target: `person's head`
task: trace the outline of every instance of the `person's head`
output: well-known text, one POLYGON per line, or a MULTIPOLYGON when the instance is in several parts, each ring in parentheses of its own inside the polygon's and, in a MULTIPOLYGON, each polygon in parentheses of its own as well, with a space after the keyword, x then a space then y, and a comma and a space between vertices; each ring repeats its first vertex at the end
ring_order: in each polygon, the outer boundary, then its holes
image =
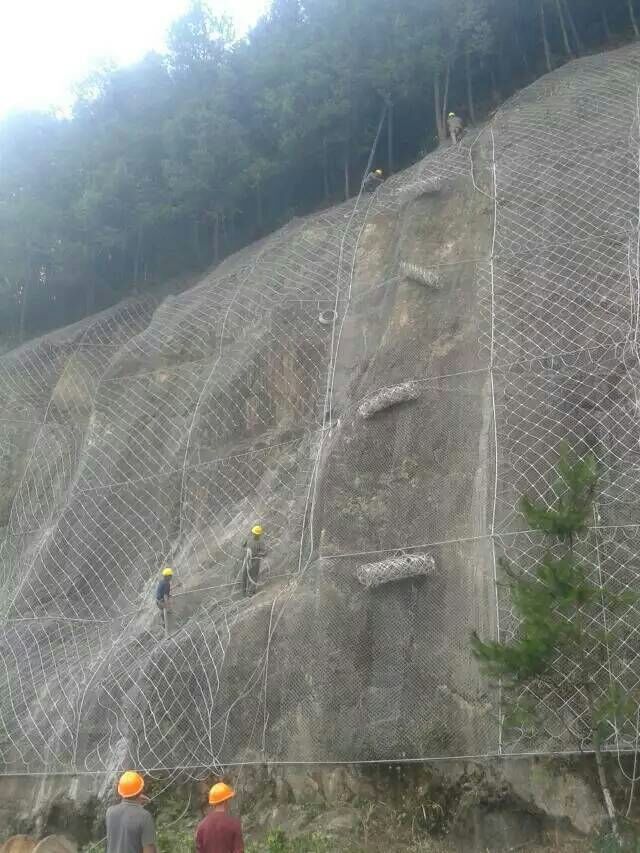
POLYGON ((141 804, 148 802, 148 798, 143 794, 144 788, 144 781, 141 775, 134 771, 126 771, 120 777, 117 788, 118 793, 123 801, 141 804))
POLYGON ((455 118, 456 116, 454 112, 450 112, 448 117, 451 118, 455 118))
POLYGON ((383 170, 381 169, 376 169, 374 173, 377 177, 382 178, 383 176, 383 170))
POLYGON ((235 796, 235 792, 231 786, 223 782, 220 782, 213 785, 209 792, 209 804, 217 811, 227 811, 231 800, 235 796))
POLYGON ((166 581, 170 582, 173 576, 173 570, 169 567, 167 567, 162 570, 162 576, 166 581))
POLYGON ((259 524, 255 524, 252 528, 251 532, 255 539, 259 539, 262 535, 263 533, 263 529, 261 525, 259 524))

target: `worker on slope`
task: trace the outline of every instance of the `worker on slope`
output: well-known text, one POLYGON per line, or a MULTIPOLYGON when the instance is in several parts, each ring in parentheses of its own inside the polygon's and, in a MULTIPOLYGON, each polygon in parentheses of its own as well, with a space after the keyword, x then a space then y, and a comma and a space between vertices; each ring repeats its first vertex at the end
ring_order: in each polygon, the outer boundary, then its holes
POLYGON ((168 626, 168 620, 167 615, 170 608, 171 584, 171 580, 173 576, 173 571, 169 566, 162 570, 161 579, 157 585, 155 596, 156 604, 160 612, 160 616, 166 631, 168 626))
POLYGON ((375 192, 384 181, 384 175, 382 169, 376 169, 375 171, 371 171, 367 176, 364 182, 363 189, 364 187, 365 192, 371 193, 375 192))
POLYGON ((452 145, 456 145, 461 142, 463 135, 464 128, 462 119, 453 112, 450 112, 448 116, 447 122, 449 134, 451 139, 452 145))
POLYGON ((140 775, 133 771, 126 771, 120 778, 117 789, 122 801, 118 804, 110 807, 106 811, 107 853, 156 853, 156 839, 154 821, 150 813, 145 810, 144 805, 150 801, 143 793, 144 781, 140 775))
POLYGON ((244 556, 242 570, 242 591, 244 596, 252 596, 256 591, 260 572, 261 562, 266 552, 262 541, 263 529, 260 524, 255 524, 251 530, 251 537, 243 543, 244 556))
POLYGON ((201 821, 196 830, 195 843, 197 853, 244 853, 244 844, 240 820, 230 815, 228 809, 230 801, 235 795, 234 789, 224 783, 216 783, 210 790, 208 799, 211 807, 208 815, 201 821))

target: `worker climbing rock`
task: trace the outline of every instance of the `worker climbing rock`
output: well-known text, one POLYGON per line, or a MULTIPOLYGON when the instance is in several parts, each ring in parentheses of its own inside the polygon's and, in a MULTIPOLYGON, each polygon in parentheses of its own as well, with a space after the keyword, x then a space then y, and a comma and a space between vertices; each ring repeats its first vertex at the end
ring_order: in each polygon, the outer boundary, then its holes
POLYGON ((382 169, 376 169, 375 171, 371 171, 367 176, 364 182, 364 190, 369 193, 375 192, 384 181, 384 175, 382 169))
POLYGON ((242 572, 242 591, 244 596, 252 596, 256 591, 260 572, 261 560, 265 555, 265 551, 262 539, 263 529, 261 525, 257 524, 251 528, 251 537, 243 542, 243 555, 244 553, 242 572))
POLYGON ((162 571, 160 580, 156 588, 155 598, 156 604, 160 612, 160 617, 166 633, 168 633, 168 616, 170 608, 171 582, 173 575, 173 571, 170 567, 166 567, 162 571))
POLYGON ((451 139, 452 145, 456 145, 461 142, 463 135, 464 128, 462 119, 453 112, 450 112, 447 120, 449 134, 451 139))

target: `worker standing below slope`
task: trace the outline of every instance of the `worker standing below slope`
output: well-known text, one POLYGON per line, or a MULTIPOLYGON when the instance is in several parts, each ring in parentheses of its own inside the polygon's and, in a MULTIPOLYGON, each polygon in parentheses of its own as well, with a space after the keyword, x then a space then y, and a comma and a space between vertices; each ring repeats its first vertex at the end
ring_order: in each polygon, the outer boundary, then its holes
POLYGON ((263 529, 261 525, 256 524, 252 527, 251 534, 251 538, 245 541, 242 546, 244 554, 242 570, 242 591, 244 596, 251 596, 256 592, 260 571, 261 561, 266 552, 262 542, 263 529))
POLYGON ((228 810, 229 801, 235 796, 234 790, 228 785, 224 783, 217 783, 210 789, 209 796, 210 812, 199 824, 196 831, 195 841, 197 853, 244 853, 244 844, 240 820, 229 815, 228 810))
POLYGON ((457 145, 461 142, 464 128, 462 119, 453 112, 449 112, 447 121, 449 133, 453 145, 457 145))
POLYGON ((171 584, 171 580, 173 576, 173 570, 167 567, 162 570, 162 576, 156 588, 156 592, 155 596, 156 604, 160 612, 160 616, 166 632, 168 633, 168 615, 170 607, 171 584))
POLYGON ((366 178, 363 185, 365 192, 371 193, 375 192, 384 181, 384 175, 382 169, 377 169, 369 173, 366 178))
POLYGON ((118 791, 122 802, 107 809, 106 816, 107 843, 106 847, 107 853, 155 853, 156 847, 155 827, 153 817, 143 808, 149 799, 143 794, 144 781, 138 773, 129 770, 119 778, 118 791))

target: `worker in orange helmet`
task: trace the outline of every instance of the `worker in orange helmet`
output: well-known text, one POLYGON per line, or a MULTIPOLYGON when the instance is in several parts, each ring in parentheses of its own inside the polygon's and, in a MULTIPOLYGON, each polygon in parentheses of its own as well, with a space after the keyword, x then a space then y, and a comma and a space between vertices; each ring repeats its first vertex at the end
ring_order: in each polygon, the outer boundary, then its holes
POLYGON ((117 790, 121 800, 119 804, 109 807, 106 813, 107 845, 107 853, 156 853, 156 840, 154 820, 150 813, 145 810, 144 805, 150 801, 144 794, 144 779, 135 771, 126 771, 119 779, 117 790))
POLYGON ((220 782, 213 785, 209 793, 209 803, 211 807, 209 813, 199 824, 196 831, 195 841, 197 853, 243 853, 244 845, 240 819, 230 816, 228 808, 231 800, 236 794, 232 787, 225 783, 220 782))

